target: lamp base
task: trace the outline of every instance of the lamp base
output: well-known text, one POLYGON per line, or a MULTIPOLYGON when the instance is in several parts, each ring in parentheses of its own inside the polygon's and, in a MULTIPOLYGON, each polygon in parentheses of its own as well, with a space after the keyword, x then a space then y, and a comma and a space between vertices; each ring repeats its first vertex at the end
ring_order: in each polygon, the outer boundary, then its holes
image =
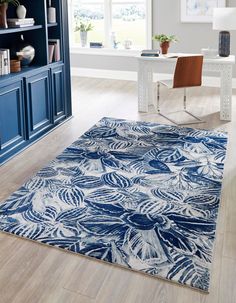
POLYGON ((219 34, 219 56, 224 57, 228 57, 230 54, 230 33, 227 31, 221 31, 219 34))

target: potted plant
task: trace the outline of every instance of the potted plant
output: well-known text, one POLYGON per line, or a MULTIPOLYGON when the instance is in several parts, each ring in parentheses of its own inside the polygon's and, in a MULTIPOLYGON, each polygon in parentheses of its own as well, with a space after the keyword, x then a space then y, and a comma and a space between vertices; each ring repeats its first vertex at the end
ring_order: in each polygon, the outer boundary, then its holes
POLYGON ((80 21, 77 25, 76 23, 75 32, 78 31, 80 31, 81 46, 84 47, 87 45, 87 35, 88 31, 94 30, 93 29, 93 25, 89 22, 80 21))
POLYGON ((177 42, 176 36, 174 35, 170 35, 161 34, 157 35, 154 35, 153 38, 154 41, 158 41, 160 44, 162 54, 166 54, 168 53, 168 49, 170 45, 170 42, 177 42))
POLYGON ((8 28, 7 21, 6 13, 8 6, 9 3, 11 3, 16 6, 20 5, 19 1, 17 0, 0 0, 0 28, 8 28))

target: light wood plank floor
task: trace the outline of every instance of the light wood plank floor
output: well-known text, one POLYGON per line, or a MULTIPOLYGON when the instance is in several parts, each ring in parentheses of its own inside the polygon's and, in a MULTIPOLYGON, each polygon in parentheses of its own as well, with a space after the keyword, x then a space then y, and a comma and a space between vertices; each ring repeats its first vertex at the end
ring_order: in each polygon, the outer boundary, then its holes
MULTIPOLYGON (((229 141, 220 213, 217 230, 217 238, 214 253, 210 294, 206 295, 194 290, 140 274, 88 259, 62 251, 8 235, 0 233, 0 303, 96 303, 221 303, 236 303, 236 286, 235 282, 236 272, 236 151, 236 96, 234 91, 233 104, 233 122, 219 122, 219 88, 196 88, 189 91, 190 98, 189 103, 190 109, 206 119, 207 123, 194 126, 201 128, 224 130, 229 132, 229 141)), ((5 199, 35 173, 44 166, 84 132, 101 118, 105 116, 137 120, 154 121, 168 124, 168 122, 154 114, 152 109, 150 114, 141 114, 137 112, 136 82, 80 78, 73 78, 73 98, 74 118, 4 165, 0 169, 0 202, 5 199)), ((162 105, 164 110, 170 108, 174 110, 181 107, 181 91, 170 93, 162 90, 162 105)))

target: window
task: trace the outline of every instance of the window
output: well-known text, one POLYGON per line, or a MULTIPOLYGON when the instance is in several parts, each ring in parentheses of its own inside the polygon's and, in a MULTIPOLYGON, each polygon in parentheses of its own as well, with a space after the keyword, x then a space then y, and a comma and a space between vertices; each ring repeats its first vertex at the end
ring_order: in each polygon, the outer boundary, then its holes
POLYGON ((88 42, 102 42, 105 47, 113 47, 124 48, 125 40, 130 40, 132 43, 132 49, 138 49, 151 47, 151 0, 75 0, 71 0, 71 33, 72 44, 76 45, 80 45, 80 31, 75 32, 74 30, 76 23, 82 21, 90 23, 91 22, 93 26, 93 30, 88 32, 88 42), (114 40, 119 43, 116 45, 112 42, 114 40))

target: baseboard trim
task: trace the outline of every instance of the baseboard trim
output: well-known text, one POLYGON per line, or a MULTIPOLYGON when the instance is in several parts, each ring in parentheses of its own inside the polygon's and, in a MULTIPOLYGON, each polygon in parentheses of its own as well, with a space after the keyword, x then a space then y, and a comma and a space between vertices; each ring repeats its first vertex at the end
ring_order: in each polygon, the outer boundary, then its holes
POLYGON ((78 68, 72 67, 71 70, 71 75, 74 76, 82 77, 99 78, 112 79, 116 80, 120 80, 137 81, 137 73, 132 71, 124 71, 112 70, 98 69, 82 68, 78 68))
MULTIPOLYGON (((111 79, 118 80, 137 81, 137 72, 133 71, 128 71, 108 70, 100 69, 80 68, 72 67, 71 70, 71 75, 74 76, 81 77, 98 78, 111 79)), ((218 77, 203 76, 203 86, 214 87, 220 87, 220 78, 218 77)), ((156 81, 159 79, 170 79, 172 75, 168 74, 154 74, 154 81, 156 81)), ((234 89, 235 87, 236 89, 236 78, 233 78, 232 84, 234 89)))

